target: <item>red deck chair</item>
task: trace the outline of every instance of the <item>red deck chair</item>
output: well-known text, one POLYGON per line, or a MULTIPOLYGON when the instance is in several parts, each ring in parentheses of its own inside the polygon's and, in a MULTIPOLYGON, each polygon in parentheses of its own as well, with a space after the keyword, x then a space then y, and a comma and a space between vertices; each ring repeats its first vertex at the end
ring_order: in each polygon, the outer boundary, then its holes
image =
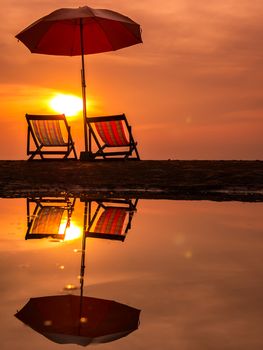
POLYGON ((89 222, 88 227, 86 231, 86 237, 100 238, 123 241, 125 240, 127 232, 131 227, 131 223, 133 215, 136 210, 137 200, 133 204, 131 201, 113 200, 108 202, 97 202, 97 206, 98 205, 92 218, 89 222))
POLYGON ((97 148, 95 152, 92 151, 91 157, 94 159, 98 158, 105 159, 129 159, 140 160, 139 154, 137 148, 137 142, 135 142, 132 133, 132 129, 127 120, 125 114, 120 115, 99 117, 91 117, 87 118, 87 123, 90 131, 91 137, 91 141, 92 149, 94 142, 97 148))
POLYGON ((73 159, 77 159, 77 155, 71 135, 70 128, 64 115, 32 115, 26 114, 26 119, 28 124, 27 145, 27 155, 31 155, 28 160, 33 160, 37 155, 42 159, 58 159, 53 157, 55 155, 59 156, 59 159, 67 159, 72 151, 73 153, 73 159), (34 147, 33 151, 31 148, 31 141, 33 141, 34 147), (45 156, 49 156, 48 158, 45 156))

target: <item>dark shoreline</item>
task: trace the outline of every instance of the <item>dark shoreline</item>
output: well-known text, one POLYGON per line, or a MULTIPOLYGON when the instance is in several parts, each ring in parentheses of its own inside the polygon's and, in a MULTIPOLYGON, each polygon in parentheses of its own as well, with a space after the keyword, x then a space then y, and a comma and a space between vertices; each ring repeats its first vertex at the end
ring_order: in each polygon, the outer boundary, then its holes
POLYGON ((79 161, 0 161, 0 198, 16 198, 32 196, 58 196, 65 195, 90 198, 129 197, 156 199, 189 200, 205 200, 226 201, 233 200, 240 201, 263 202, 263 161, 219 161, 199 160, 187 161, 183 160, 169 161, 148 160, 142 161, 83 162, 79 161))

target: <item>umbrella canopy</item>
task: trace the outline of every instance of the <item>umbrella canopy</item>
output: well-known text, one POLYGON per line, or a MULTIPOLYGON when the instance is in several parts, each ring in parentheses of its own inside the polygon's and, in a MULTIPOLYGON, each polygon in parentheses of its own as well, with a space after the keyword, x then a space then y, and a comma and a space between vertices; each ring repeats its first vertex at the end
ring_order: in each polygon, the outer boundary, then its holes
MULTIPOLYGON (((32 53, 46 54, 51 55, 73 56, 78 55, 82 55, 82 84, 83 106, 84 130, 86 130, 86 94, 85 90, 86 86, 85 79, 84 55, 117 50, 126 47, 137 44, 142 42, 140 25, 129 18, 119 13, 105 9, 93 9, 87 6, 76 8, 63 8, 55 11, 46 16, 41 18, 15 36, 25 44, 32 53)), ((85 131, 85 152, 88 147, 87 136, 87 131, 85 131)))
POLYGON ((131 307, 114 301, 94 298, 71 295, 60 295, 56 296, 51 296, 35 298, 31 298, 25 306, 14 315, 21 321, 54 342, 62 344, 73 343, 85 346, 92 343, 103 343, 115 340, 125 336, 137 329, 139 324, 139 320, 140 310, 131 307))
POLYGON ((70 56, 81 55, 83 50, 83 54, 92 54, 116 50, 142 42, 140 26, 129 18, 119 13, 105 9, 93 9, 87 6, 76 8, 65 8, 59 9, 41 18, 15 36, 25 44, 32 53, 55 55, 70 56), (82 48, 80 31, 83 37, 83 48, 82 48))

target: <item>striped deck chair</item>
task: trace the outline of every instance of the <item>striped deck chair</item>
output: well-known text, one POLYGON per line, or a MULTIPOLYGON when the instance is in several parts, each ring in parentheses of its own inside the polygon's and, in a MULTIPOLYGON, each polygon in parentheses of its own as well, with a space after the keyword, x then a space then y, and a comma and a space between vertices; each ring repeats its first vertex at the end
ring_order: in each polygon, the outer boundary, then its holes
POLYGON ((58 156, 60 160, 61 159, 67 159, 72 151, 73 153, 73 159, 77 159, 77 155, 71 135, 70 128, 64 115, 32 115, 26 114, 26 119, 28 124, 27 143, 27 155, 30 156, 28 160, 33 160, 37 156, 39 156, 41 160, 50 158, 55 159, 54 156, 58 156), (33 151, 31 146, 32 140, 34 145, 33 151))
POLYGON ((140 160, 139 154, 137 148, 137 142, 135 142, 132 133, 132 129, 127 120, 125 114, 120 115, 99 117, 91 117, 87 118, 87 124, 90 132, 91 138, 91 148, 94 148, 94 143, 96 147, 96 152, 92 152, 91 157, 94 159, 98 158, 99 159, 131 159, 140 160))
POLYGON ((75 200, 71 201, 67 199, 61 198, 50 198, 46 199, 42 198, 34 199, 27 198, 27 213, 28 227, 25 239, 34 239, 49 238, 63 240, 65 236, 66 231, 70 224, 70 219, 74 208, 75 200), (31 215, 30 208, 32 202, 35 206, 32 214, 31 215))
POLYGON ((85 232, 86 237, 99 238, 109 239, 114 240, 124 241, 126 237, 128 231, 131 227, 131 223, 137 204, 137 199, 134 204, 132 201, 120 200, 113 200, 108 202, 97 202, 97 207, 91 220, 89 221, 87 230, 85 232))

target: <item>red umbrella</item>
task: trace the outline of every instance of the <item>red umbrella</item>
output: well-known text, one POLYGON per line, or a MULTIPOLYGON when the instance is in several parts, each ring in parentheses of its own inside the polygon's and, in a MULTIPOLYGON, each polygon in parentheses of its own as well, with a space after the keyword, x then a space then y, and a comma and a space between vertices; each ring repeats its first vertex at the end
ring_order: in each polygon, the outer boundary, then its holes
POLYGON ((129 18, 119 13, 105 9, 93 9, 87 6, 76 8, 65 8, 59 9, 40 19, 35 22, 15 36, 27 46, 32 53, 55 55, 70 56, 81 55, 82 59, 82 68, 81 72, 82 82, 83 112, 84 126, 85 152, 90 151, 86 126, 86 87, 85 76, 84 55, 117 50, 126 47, 134 45, 142 42, 140 25, 129 18))
POLYGON ((99 299, 90 297, 84 297, 72 295, 60 295, 56 296, 51 296, 35 298, 31 298, 28 302, 15 316, 24 323, 47 338, 57 343, 64 344, 76 344, 84 346, 93 343, 102 343, 109 342, 124 337, 138 328, 140 311, 127 305, 110 300, 99 299))

